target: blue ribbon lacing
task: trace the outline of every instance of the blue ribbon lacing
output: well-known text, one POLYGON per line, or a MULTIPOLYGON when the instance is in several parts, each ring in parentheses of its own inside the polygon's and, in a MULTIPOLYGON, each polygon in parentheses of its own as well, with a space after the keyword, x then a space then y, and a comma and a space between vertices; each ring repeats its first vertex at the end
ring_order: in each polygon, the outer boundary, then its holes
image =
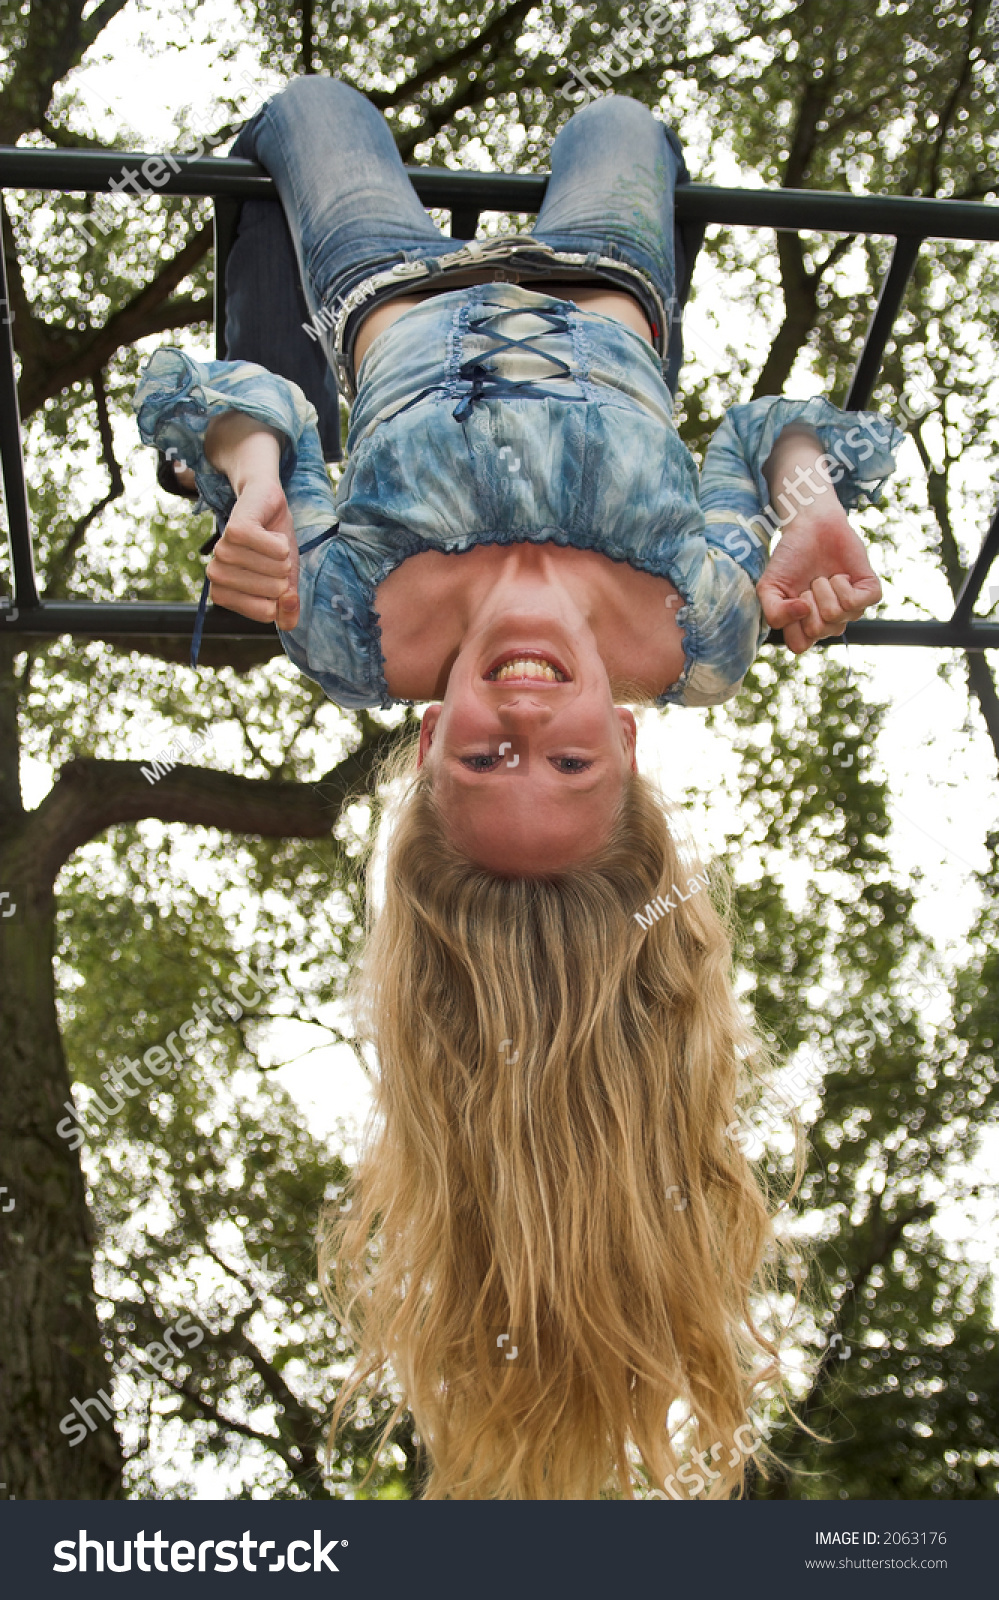
MULTIPOLYGON (((572 367, 561 358, 538 348, 532 340, 571 332, 565 313, 532 308, 529 314, 550 324, 542 333, 512 338, 489 326, 494 317, 526 314, 519 308, 497 307, 492 311, 486 309, 480 317, 468 319, 469 332, 482 334, 493 341, 494 348, 469 358, 458 368, 457 379, 471 386, 451 414, 461 424, 469 418, 476 403, 487 398, 513 397, 565 399, 564 391, 547 389, 532 379, 512 380, 485 365, 486 358, 507 350, 520 349, 537 356, 557 369, 553 376, 573 378, 572 367)), ((393 417, 401 414, 434 393, 448 393, 452 387, 452 381, 428 386, 392 413, 393 417)))

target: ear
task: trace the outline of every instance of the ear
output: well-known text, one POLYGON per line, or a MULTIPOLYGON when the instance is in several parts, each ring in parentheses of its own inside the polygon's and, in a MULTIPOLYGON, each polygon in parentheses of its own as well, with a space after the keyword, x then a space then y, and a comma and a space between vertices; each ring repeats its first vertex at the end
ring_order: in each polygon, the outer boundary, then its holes
POLYGON ((632 772, 638 773, 636 748, 637 742, 637 725, 633 713, 626 707, 615 707, 615 711, 621 723, 630 754, 630 768, 632 772))
POLYGON ((422 766, 430 750, 435 732, 443 707, 439 702, 428 706, 422 717, 417 764, 418 768, 422 766))

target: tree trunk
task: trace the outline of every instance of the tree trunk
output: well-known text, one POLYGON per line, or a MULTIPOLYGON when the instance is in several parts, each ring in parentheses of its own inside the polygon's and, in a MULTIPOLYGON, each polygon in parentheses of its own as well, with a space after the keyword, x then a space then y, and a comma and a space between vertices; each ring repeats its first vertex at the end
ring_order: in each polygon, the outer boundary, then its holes
MULTIPOLYGON (((85 759, 68 762, 43 802, 31 812, 23 810, 18 773, 16 648, 0 636, 0 1047, 4 1113, 0 1142, 0 1349, 0 1495, 26 1499, 107 1499, 120 1497, 122 1462, 111 1405, 100 1401, 101 1389, 111 1399, 112 1368, 104 1355, 92 1283, 93 1230, 68 1108, 71 1089, 58 1026, 53 965, 56 878, 73 851, 114 824, 151 818, 274 837, 328 838, 344 806, 365 793, 377 761, 400 736, 361 715, 362 743, 316 783, 264 781, 179 765, 151 787, 137 763, 85 759)), ((304 1438, 303 1418, 292 1419, 304 1438)))
POLYGON ((0 850, 0 892, 8 895, 0 907, 0 1060, 4 1077, 4 1119, 0 1134, 0 1176, 7 1191, 0 1199, 0 1318, 3 1376, 0 1382, 0 1476, 7 1486, 0 1493, 22 1499, 107 1499, 120 1497, 122 1461, 111 1407, 104 1421, 96 1404, 89 1407, 90 1432, 75 1446, 59 1425, 64 1418, 80 1419, 71 1402, 83 1404, 103 1390, 110 1396, 111 1369, 103 1355, 91 1273, 93 1237, 79 1157, 56 1131, 72 1095, 57 1022, 53 965, 55 901, 50 886, 32 876, 25 828, 0 850))

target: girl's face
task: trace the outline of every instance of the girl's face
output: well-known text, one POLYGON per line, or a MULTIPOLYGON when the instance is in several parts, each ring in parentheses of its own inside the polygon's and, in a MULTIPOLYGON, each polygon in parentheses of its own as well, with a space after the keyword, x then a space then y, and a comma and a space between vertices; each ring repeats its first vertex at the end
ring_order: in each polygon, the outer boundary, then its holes
POLYGON ((630 711, 613 705, 608 677, 588 626, 577 616, 558 616, 558 608, 518 607, 501 609, 467 635, 452 668, 443 702, 428 707, 422 722, 419 764, 427 763, 456 845, 475 862, 499 874, 530 876, 565 869, 596 853, 609 838, 628 774, 637 770, 635 756, 636 724, 630 711))

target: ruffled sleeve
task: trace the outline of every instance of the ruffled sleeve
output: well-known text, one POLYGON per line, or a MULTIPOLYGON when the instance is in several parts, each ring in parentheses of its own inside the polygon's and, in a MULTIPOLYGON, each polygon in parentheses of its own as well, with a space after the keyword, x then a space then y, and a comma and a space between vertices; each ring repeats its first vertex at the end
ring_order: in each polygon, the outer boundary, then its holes
POLYGON ((845 412, 823 399, 800 400, 766 397, 730 408, 707 449, 701 476, 701 506, 705 517, 707 542, 724 550, 743 566, 755 584, 763 574, 773 533, 797 509, 793 497, 778 495, 776 507, 768 508, 769 494, 762 470, 783 430, 794 423, 810 429, 818 436, 824 453, 824 465, 846 510, 858 505, 862 497, 875 501, 895 466, 894 455, 905 436, 888 418, 873 412, 845 412))
POLYGON ((316 426, 316 412, 297 385, 252 363, 235 361, 200 362, 176 348, 156 350, 144 367, 133 401, 142 442, 156 447, 167 461, 193 469, 202 507, 212 509, 224 525, 236 500, 228 478, 208 461, 204 449, 205 434, 213 417, 234 411, 243 413, 274 429, 282 438, 280 477, 300 542, 320 528, 327 528, 336 521, 334 494, 326 473, 316 426))

